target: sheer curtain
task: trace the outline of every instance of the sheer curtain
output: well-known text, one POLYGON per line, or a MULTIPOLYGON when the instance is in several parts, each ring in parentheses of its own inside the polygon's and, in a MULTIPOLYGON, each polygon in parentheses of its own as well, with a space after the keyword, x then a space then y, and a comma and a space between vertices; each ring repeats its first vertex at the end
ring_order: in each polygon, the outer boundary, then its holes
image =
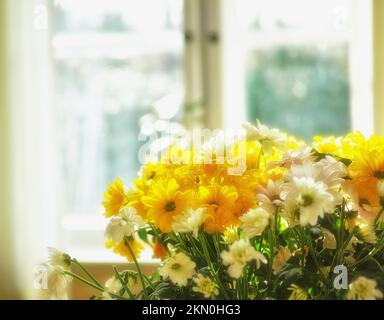
POLYGON ((53 138, 51 107, 52 82, 50 78, 50 63, 46 63, 50 58, 47 23, 49 19, 48 1, 34 0, 0 0, 0 20, 4 25, 0 29, 0 62, 0 93, 1 108, 0 127, 0 180, 0 262, 0 296, 26 298, 36 298, 36 291, 34 287, 34 273, 36 266, 45 259, 47 245, 55 245, 56 232, 57 228, 55 214, 56 197, 59 192, 55 185, 55 175, 57 171, 54 167, 55 147, 52 142, 53 138))

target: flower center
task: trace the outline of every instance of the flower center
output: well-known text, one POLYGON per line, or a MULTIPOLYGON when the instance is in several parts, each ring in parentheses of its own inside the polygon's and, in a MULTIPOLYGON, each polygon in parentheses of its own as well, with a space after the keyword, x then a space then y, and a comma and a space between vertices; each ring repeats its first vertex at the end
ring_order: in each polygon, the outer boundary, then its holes
POLYGON ((373 172, 373 176, 377 178, 378 179, 384 179, 384 171, 377 170, 373 172))
POLYGON ((176 207, 175 203, 172 201, 168 202, 167 202, 164 208, 165 211, 170 212, 174 211, 176 207))
POLYGON ((313 197, 311 195, 307 194, 303 194, 301 197, 301 204, 303 207, 310 206, 312 203, 313 205, 313 197))
POLYGON ((181 268, 181 264, 179 263, 175 263, 171 265, 171 269, 175 270, 179 270, 181 268))

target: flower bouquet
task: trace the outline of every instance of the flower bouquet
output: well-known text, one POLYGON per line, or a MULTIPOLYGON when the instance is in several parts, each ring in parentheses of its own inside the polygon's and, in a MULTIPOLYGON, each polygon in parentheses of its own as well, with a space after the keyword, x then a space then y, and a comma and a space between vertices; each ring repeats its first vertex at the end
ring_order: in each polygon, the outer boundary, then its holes
POLYGON ((384 136, 366 138, 359 132, 340 137, 314 137, 311 146, 291 136, 258 123, 244 125, 244 135, 233 139, 219 141, 216 136, 202 145, 185 148, 177 144, 170 146, 157 161, 149 160, 143 165, 139 175, 127 189, 119 178, 107 188, 103 204, 108 224, 105 231, 106 247, 135 265, 135 270, 114 270, 113 276, 102 285, 82 264, 67 254, 51 249, 51 277, 56 277, 56 288, 63 288, 70 279, 74 278, 96 289, 100 293, 95 299, 383 299, 384 271, 384 136), (152 248, 154 258, 159 259, 159 266, 151 275, 143 273, 139 260, 141 251, 146 247, 152 248), (79 266, 83 274, 74 273, 70 267, 75 264, 79 266))

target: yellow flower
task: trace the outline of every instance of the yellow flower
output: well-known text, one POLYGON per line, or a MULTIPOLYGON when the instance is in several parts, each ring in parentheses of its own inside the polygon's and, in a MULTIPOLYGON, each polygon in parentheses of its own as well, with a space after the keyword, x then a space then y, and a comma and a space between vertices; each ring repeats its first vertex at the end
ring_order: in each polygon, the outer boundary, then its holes
POLYGON ((199 193, 201 204, 201 206, 207 209, 206 213, 207 217, 204 225, 206 232, 210 233, 223 232, 227 226, 238 224, 238 220, 235 214, 235 202, 238 198, 238 194, 234 188, 226 185, 222 186, 218 184, 215 184, 207 187, 203 186, 199 189, 199 193))
MULTIPOLYGON (((131 253, 124 240, 123 240, 114 245, 113 252, 120 255, 124 257, 129 261, 133 261, 133 258, 131 253)), ((139 241, 135 239, 131 239, 128 243, 136 259, 140 258, 140 255, 143 250, 143 246, 139 241)), ((108 244, 111 245, 111 243, 108 244)))
POLYGON ((142 201, 148 208, 148 219, 154 222, 157 227, 163 232, 168 233, 172 231, 172 225, 174 217, 182 213, 186 208, 191 206, 191 202, 193 199, 193 194, 188 191, 183 192, 179 190, 179 186, 175 179, 168 180, 164 179, 153 184, 148 195, 142 197, 142 201))
POLYGON ((122 180, 119 178, 117 178, 114 183, 110 184, 107 190, 104 194, 105 199, 102 203, 105 209, 104 216, 109 217, 119 214, 120 210, 125 206, 127 202, 127 198, 122 180))
POLYGON ((238 228, 235 226, 228 226, 224 231, 222 236, 223 242, 229 245, 233 244, 235 241, 239 240, 238 228))
POLYGON ((217 284, 211 279, 208 277, 201 275, 203 274, 198 274, 194 279, 195 285, 192 289, 192 291, 199 293, 201 293, 206 299, 213 298, 213 297, 218 295, 219 293, 217 284))
POLYGON ((292 284, 288 290, 291 291, 291 296, 290 294, 289 300, 306 300, 308 299, 308 295, 306 291, 295 284, 292 284))

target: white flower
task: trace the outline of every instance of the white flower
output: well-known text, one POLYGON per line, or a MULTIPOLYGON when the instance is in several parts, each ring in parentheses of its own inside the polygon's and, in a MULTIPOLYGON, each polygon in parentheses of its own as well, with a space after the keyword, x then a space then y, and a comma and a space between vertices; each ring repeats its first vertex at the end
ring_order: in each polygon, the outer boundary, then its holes
POLYGON ((66 269, 58 265, 50 266, 48 273, 48 289, 49 299, 54 300, 64 300, 68 299, 68 286, 72 279, 72 278, 64 273, 66 269))
POLYGON ((162 277, 166 279, 168 278, 175 284, 179 286, 187 286, 188 279, 191 279, 195 273, 195 269, 196 265, 187 255, 181 252, 165 260, 162 267, 160 268, 159 272, 162 277))
POLYGON ((327 190, 327 186, 322 182, 316 182, 313 178, 301 177, 302 178, 293 177, 292 181, 285 185, 281 194, 281 198, 285 200, 284 205, 284 210, 283 215, 289 220, 291 224, 297 224, 297 218, 302 226, 311 225, 316 225, 319 217, 323 217, 326 212, 330 213, 333 212, 335 207, 334 198, 327 190))
POLYGON ((204 223, 205 217, 205 208, 199 208, 195 210, 188 208, 183 214, 174 217, 174 221, 172 225, 174 231, 184 233, 192 232, 194 237, 196 238, 198 237, 198 233, 200 226, 204 223))
POLYGON ((249 123, 242 124, 246 130, 247 134, 247 140, 256 140, 260 142, 262 146, 262 151, 267 155, 272 152, 273 146, 281 149, 285 149, 286 136, 277 129, 271 129, 264 125, 262 125, 257 119, 257 125, 255 126, 249 123))
POLYGON ((208 299, 218 295, 219 293, 217 286, 217 285, 213 280, 208 277, 201 275, 203 274, 199 274, 194 278, 193 282, 194 281, 196 285, 191 289, 195 292, 197 292, 203 294, 204 298, 208 299))
POLYGON ((323 242, 324 247, 327 249, 334 250, 337 248, 337 244, 335 236, 329 230, 325 228, 321 228, 322 233, 324 237, 323 242))
POLYGON ((115 216, 110 219, 105 231, 105 238, 113 241, 117 243, 124 239, 125 236, 129 237, 133 235, 137 227, 142 226, 143 222, 142 218, 137 214, 135 209, 131 207, 124 207, 120 212, 120 216, 115 216))
POLYGON ((229 247, 229 251, 224 251, 221 253, 221 257, 225 266, 229 266, 228 271, 229 275, 233 278, 238 278, 241 276, 243 269, 249 261, 254 260, 256 261, 256 267, 259 268, 262 263, 266 264, 267 260, 263 254, 257 251, 252 247, 248 241, 242 239, 235 242, 229 247))
POLYGON ((106 281, 105 285, 106 291, 103 292, 103 297, 106 299, 113 299, 113 295, 119 295, 122 288, 122 285, 120 281, 115 277, 117 276, 113 276, 106 281))
POLYGON ((290 168, 294 165, 302 165, 304 162, 313 160, 313 156, 311 152, 311 148, 307 147, 302 148, 304 149, 294 150, 290 150, 286 152, 283 156, 281 160, 277 161, 272 161, 267 164, 267 167, 270 168, 280 167, 290 168))
POLYGON ((240 217, 240 221, 242 222, 241 227, 244 231, 248 238, 252 238, 257 235, 259 235, 265 230, 269 223, 270 213, 264 209, 260 207, 255 209, 250 209, 247 213, 240 217))
POLYGON ((352 300, 370 300, 383 299, 383 293, 378 289, 377 288, 377 283, 375 280, 369 279, 363 276, 360 276, 354 281, 349 285, 349 290, 347 294, 347 299, 352 300))
POLYGON ((49 256, 49 262, 52 267, 54 267, 58 266, 65 270, 66 270, 70 267, 71 263, 71 257, 67 254, 56 249, 51 247, 48 248, 49 256))
POLYGON ((287 261, 292 257, 292 254, 288 247, 280 247, 277 252, 276 256, 273 258, 272 269, 274 272, 274 274, 276 274, 280 272, 282 268, 286 265, 287 261))
POLYGON ((280 192, 281 194, 282 181, 274 181, 269 179, 267 183, 266 187, 259 186, 257 189, 256 200, 260 202, 261 202, 261 207, 268 211, 272 216, 275 212, 277 207, 281 205, 280 192))

